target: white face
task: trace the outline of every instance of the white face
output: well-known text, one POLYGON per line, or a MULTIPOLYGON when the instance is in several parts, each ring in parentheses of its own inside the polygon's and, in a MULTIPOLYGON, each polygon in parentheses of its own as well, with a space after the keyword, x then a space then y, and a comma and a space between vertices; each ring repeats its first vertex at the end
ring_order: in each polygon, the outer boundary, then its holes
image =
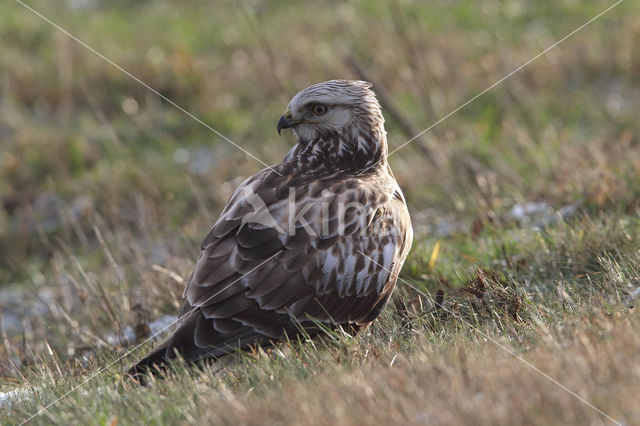
POLYGON ((352 124, 352 111, 348 104, 341 104, 328 97, 323 97, 320 99, 304 99, 305 103, 295 104, 290 104, 290 109, 293 122, 302 121, 292 128, 293 132, 298 139, 309 140, 315 140, 318 132, 330 130, 337 132, 341 132, 352 124))
POLYGON ((383 122, 378 103, 369 83, 361 81, 332 80, 308 87, 293 97, 284 116, 295 135, 300 140, 310 141, 316 139, 324 133, 353 133, 359 125, 383 122))

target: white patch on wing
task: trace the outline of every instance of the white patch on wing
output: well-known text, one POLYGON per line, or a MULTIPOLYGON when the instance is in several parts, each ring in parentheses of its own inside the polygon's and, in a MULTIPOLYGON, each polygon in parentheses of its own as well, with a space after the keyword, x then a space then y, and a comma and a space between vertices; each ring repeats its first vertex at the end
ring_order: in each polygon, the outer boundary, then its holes
POLYGON ((340 296, 350 293, 350 285, 353 280, 354 271, 356 262, 356 256, 351 252, 343 259, 344 269, 344 273, 338 277, 337 289, 340 296))
POLYGON ((347 153, 348 152, 346 144, 345 145, 344 141, 340 140, 339 145, 338 152, 339 150, 339 155, 343 155, 347 153))
POLYGON ((358 150, 360 150, 364 152, 367 152, 367 148, 368 144, 367 140, 363 139, 362 137, 358 136, 357 139, 358 146, 358 150))
POLYGON ((364 257, 364 266, 360 272, 358 272, 356 279, 356 295, 360 296, 364 295, 365 291, 365 281, 369 281, 367 279, 369 275, 368 271, 371 261, 368 257, 364 257))
POLYGON ((326 255, 323 261, 322 268, 321 267, 322 273, 321 281, 322 287, 322 292, 326 291, 326 290, 329 285, 329 279, 333 270, 337 270, 340 263, 340 259, 332 253, 331 249, 326 251, 326 255))
POLYGON ((391 271, 391 267, 393 262, 394 254, 396 248, 394 244, 391 242, 383 247, 382 252, 382 261, 378 263, 380 263, 384 269, 380 274, 378 278, 377 287, 378 293, 381 293, 384 286, 387 284, 389 276, 390 276, 389 271, 391 271))

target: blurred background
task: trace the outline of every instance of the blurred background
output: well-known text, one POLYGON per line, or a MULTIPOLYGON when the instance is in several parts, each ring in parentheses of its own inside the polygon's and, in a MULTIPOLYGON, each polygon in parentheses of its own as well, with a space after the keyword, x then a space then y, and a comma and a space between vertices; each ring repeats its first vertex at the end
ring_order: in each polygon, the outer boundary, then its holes
MULTIPOLYGON (((199 253, 199 245, 235 186, 264 166, 16 2, 0 4, 0 316, 4 344, 0 349, 0 376, 10 376, 48 345, 63 359, 96 345, 115 344, 106 334, 132 326, 143 337, 150 320, 176 312, 182 288, 199 253)), ((278 163, 295 141, 289 131, 278 137, 275 124, 292 96, 312 83, 337 78, 370 80, 382 101, 391 151, 607 8, 609 1, 361 1, 342 2, 238 1, 29 0, 27 4, 266 163, 278 163)), ((424 276, 436 240, 443 240, 439 274, 483 260, 448 249, 447 239, 466 233, 481 233, 485 227, 518 222, 532 214, 566 213, 615 210, 635 214, 639 209, 640 181, 640 3, 628 0, 392 155, 390 163, 408 201, 417 237, 404 275, 424 276)))

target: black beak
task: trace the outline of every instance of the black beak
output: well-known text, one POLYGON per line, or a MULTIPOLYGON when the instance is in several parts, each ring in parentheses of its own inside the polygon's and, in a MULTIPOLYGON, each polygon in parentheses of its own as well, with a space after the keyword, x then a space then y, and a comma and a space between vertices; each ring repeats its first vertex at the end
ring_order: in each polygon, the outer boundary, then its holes
POLYGON ((281 132, 281 129, 284 129, 292 127, 292 125, 285 117, 285 115, 282 115, 279 120, 277 124, 277 129, 279 136, 281 132))

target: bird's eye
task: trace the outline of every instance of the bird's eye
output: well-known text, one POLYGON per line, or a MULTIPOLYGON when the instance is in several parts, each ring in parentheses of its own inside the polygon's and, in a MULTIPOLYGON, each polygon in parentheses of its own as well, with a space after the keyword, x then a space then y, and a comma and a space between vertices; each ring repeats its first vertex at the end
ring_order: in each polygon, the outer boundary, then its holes
POLYGON ((323 115, 327 112, 327 108, 325 105, 321 104, 316 104, 312 106, 312 113, 317 116, 319 116, 323 115))

